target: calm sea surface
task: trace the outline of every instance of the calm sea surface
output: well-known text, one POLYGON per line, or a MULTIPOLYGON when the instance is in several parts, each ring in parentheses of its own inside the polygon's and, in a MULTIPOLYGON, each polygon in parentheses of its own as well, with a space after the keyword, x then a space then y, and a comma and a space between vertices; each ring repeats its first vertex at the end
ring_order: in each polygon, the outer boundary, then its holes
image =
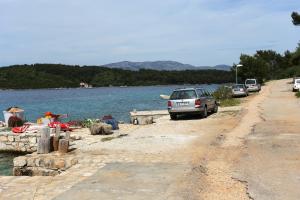
MULTIPOLYGON (((37 118, 41 117, 45 112, 50 111, 57 114, 68 114, 70 120, 90 118, 98 118, 110 114, 118 120, 129 122, 129 112, 134 109, 139 110, 145 110, 166 109, 167 107, 166 101, 161 99, 159 95, 164 94, 170 95, 173 90, 183 86, 150 86, 148 87, 128 87, 124 88, 116 87, 110 87, 87 89, 60 89, 26 90, 12 90, 0 91, 0 110, 2 111, 12 106, 18 106, 24 109, 26 118, 29 121, 35 122, 37 118)), ((216 89, 219 85, 200 85, 212 91, 216 89)), ((4 120, 2 112, 0 115, 0 120, 4 120)))
MULTIPOLYGON (((158 110, 167 108, 166 100, 162 100, 159 95, 162 94, 170 95, 173 90, 182 86, 150 86, 148 87, 109 87, 86 89, 52 89, 30 90, 0 90, 0 111, 6 110, 8 107, 15 106, 22 107, 25 111, 25 116, 28 121, 35 122, 37 118, 42 117, 45 112, 50 111, 56 114, 69 114, 69 120, 73 120, 89 118, 101 118, 102 116, 110 114, 118 120, 121 121, 129 122, 129 112, 134 109, 139 110, 158 110)), ((0 175, 6 174, 10 174, 11 170, 12 160, 14 156, 13 154, 6 154, 0 153, 0 175)), ((219 85, 199 85, 205 88, 213 92, 219 85)), ((0 116, 0 120, 5 120, 1 111, 0 116)))

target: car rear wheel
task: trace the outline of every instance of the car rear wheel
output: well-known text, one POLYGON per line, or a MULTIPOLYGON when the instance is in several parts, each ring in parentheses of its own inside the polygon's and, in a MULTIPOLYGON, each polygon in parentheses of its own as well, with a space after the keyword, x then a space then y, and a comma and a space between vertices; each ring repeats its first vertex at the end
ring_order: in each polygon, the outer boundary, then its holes
POLYGON ((213 113, 217 113, 218 111, 218 107, 217 103, 215 103, 213 111, 213 113))
POLYGON ((204 110, 202 114, 202 118, 206 118, 208 114, 207 111, 207 105, 206 107, 205 105, 204 110))
POLYGON ((170 114, 171 121, 172 120, 176 120, 177 119, 177 115, 175 114, 170 114))

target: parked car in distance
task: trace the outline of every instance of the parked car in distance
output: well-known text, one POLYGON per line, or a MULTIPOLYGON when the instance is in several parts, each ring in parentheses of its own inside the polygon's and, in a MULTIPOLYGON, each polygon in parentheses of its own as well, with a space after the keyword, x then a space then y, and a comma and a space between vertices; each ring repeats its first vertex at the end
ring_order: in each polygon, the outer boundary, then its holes
POLYGON ((232 86, 232 95, 233 97, 237 97, 244 96, 245 97, 249 95, 248 92, 248 90, 244 84, 236 84, 232 86))
POLYGON ((218 105, 216 101, 210 93, 206 90, 202 88, 185 88, 183 89, 177 89, 173 91, 168 102, 168 111, 172 120, 175 120, 179 114, 201 114, 203 118, 207 117, 209 111, 214 113, 218 111, 218 105))
POLYGON ((259 92, 261 90, 261 86, 256 79, 246 79, 245 81, 245 85, 249 93, 250 92, 259 92))
POLYGON ((300 78, 295 78, 293 84, 293 92, 299 91, 300 87, 300 78))
POLYGON ((293 85, 296 79, 300 79, 300 77, 293 77, 293 83, 292 81, 293 85))

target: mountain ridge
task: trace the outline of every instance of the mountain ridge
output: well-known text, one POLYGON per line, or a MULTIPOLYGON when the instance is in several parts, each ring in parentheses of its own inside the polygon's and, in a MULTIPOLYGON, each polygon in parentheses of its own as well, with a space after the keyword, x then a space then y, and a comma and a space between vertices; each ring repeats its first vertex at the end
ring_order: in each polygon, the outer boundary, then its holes
POLYGON ((184 64, 176 61, 150 61, 138 62, 126 61, 122 61, 120 62, 110 63, 102 66, 104 66, 110 68, 117 68, 129 70, 133 71, 137 71, 141 69, 150 69, 162 71, 164 70, 167 71, 177 70, 175 71, 190 70, 207 70, 205 69, 217 70, 230 71, 231 67, 231 66, 223 64, 214 66, 196 66, 188 64, 184 64))

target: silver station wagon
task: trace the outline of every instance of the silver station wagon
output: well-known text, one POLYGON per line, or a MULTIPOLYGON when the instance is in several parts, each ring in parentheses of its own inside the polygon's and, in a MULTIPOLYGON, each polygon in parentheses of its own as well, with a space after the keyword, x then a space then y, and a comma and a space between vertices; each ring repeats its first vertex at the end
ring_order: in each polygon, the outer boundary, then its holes
POLYGON ((209 112, 213 112, 213 113, 218 111, 218 105, 216 101, 208 91, 202 88, 186 88, 182 89, 178 89, 174 90, 170 97, 170 99, 168 102, 168 111, 172 120, 173 120, 177 119, 177 115, 184 114, 201 114, 203 118, 207 117, 208 113, 209 112))
POLYGON ((249 95, 248 92, 248 90, 245 85, 241 84, 236 84, 232 86, 232 95, 233 97, 237 97, 244 96, 245 97, 249 95))

